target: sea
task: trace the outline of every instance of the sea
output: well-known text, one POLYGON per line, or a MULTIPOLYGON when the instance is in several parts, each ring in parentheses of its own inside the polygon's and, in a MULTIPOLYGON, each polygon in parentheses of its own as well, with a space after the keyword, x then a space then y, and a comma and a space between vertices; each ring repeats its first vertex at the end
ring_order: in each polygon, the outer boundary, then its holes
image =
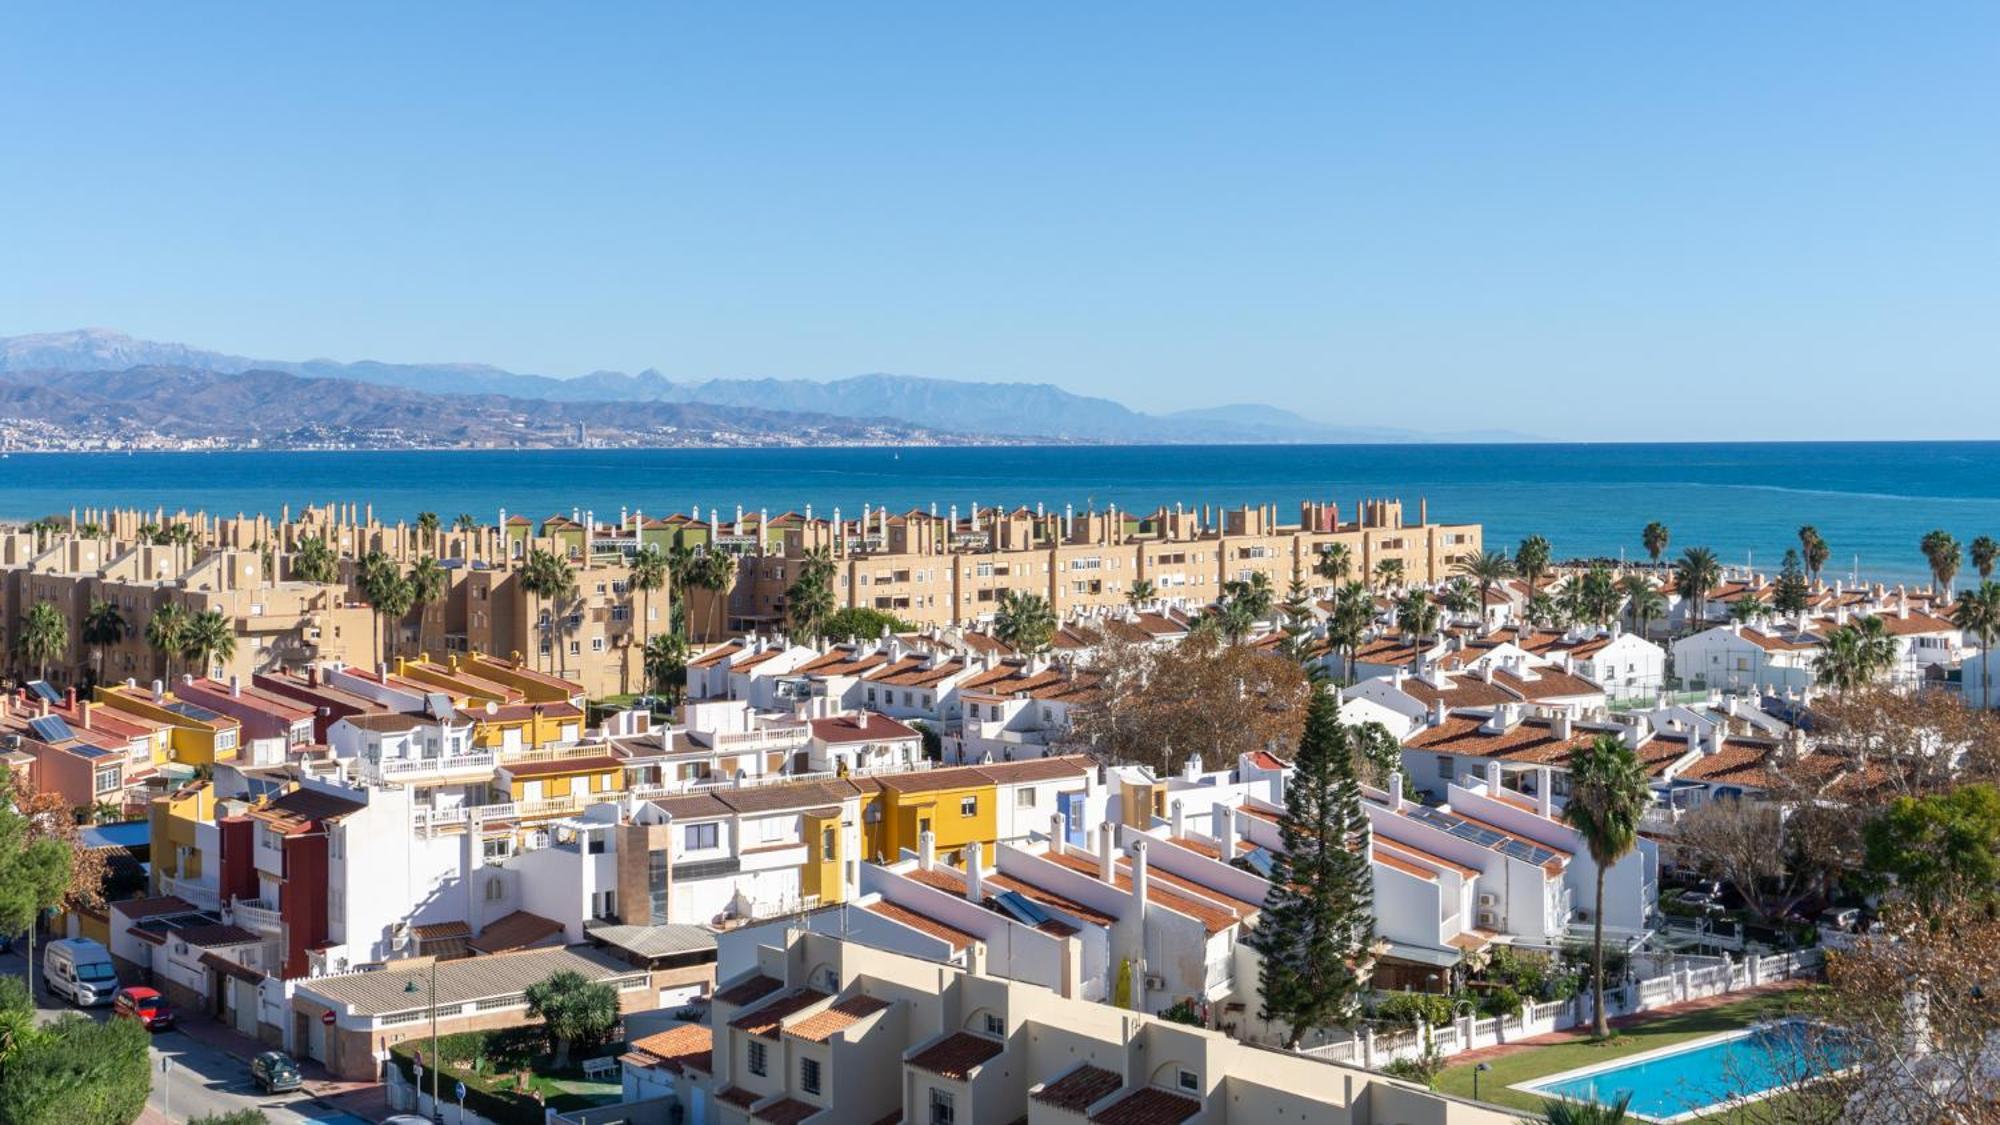
POLYGON ((673 512, 813 510, 814 515, 859 516, 864 505, 901 510, 993 505, 1152 510, 1160 504, 1275 504, 1289 521, 1302 500, 1336 501, 1347 518, 1362 497, 1401 498, 1412 522, 1423 499, 1433 520, 1483 523, 1488 545, 1509 548, 1530 533, 1548 537, 1559 557, 1643 558, 1640 530, 1654 519, 1669 526, 1673 553, 1694 544, 1712 547, 1726 563, 1775 572, 1799 525, 1814 524, 1832 548, 1828 577, 1857 574, 1878 581, 1923 581, 1927 572, 1917 545, 1924 532, 1942 527, 1966 543, 1979 534, 2000 535, 2000 442, 1788 443, 887 447, 752 449, 138 453, 13 453, 0 459, 0 518, 27 519, 87 506, 277 514, 285 507, 341 501, 372 504, 378 518, 413 518, 421 510, 493 520, 501 509, 535 518, 585 509, 606 520, 629 508, 662 517, 673 512))

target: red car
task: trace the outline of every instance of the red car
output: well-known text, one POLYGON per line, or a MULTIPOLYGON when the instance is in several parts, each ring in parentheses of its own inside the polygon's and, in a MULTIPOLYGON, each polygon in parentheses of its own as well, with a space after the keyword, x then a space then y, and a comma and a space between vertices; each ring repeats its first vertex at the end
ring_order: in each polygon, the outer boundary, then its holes
POLYGON ((136 1019, 151 1032, 170 1029, 174 1023, 174 1014, 158 991, 150 987, 130 986, 119 990, 115 995, 113 1017, 136 1019))

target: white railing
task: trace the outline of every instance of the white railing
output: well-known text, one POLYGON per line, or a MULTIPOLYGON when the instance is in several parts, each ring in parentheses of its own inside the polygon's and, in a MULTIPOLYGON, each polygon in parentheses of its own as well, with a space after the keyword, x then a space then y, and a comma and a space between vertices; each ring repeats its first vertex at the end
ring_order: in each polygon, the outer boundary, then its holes
POLYGON ((607 743, 569 743, 571 744, 545 746, 540 748, 503 751, 498 760, 503 765, 512 764, 609 757, 615 753, 607 743))
POLYGON ((418 776, 427 776, 470 771, 492 772, 499 759, 498 755, 491 751, 427 758, 402 758, 368 762, 366 769, 369 774, 380 780, 395 780, 418 776))
POLYGON ((239 899, 233 902, 230 909, 236 924, 254 929, 277 932, 283 929, 283 918, 277 910, 258 902, 239 899))
POLYGON ((793 727, 767 728, 742 732, 707 732, 695 731, 691 733, 704 737, 715 749, 793 749, 805 744, 809 737, 809 727, 793 727))
POLYGON ((216 890, 195 881, 164 876, 162 880, 162 890, 164 894, 178 897, 199 909, 213 911, 220 909, 219 894, 216 890))

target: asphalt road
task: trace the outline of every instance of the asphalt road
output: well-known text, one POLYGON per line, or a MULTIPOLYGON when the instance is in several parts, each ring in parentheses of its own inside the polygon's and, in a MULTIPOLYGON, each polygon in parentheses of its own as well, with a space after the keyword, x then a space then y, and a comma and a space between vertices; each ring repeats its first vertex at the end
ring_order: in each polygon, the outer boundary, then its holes
MULTIPOLYGON (((274 1125, 368 1125, 365 1119, 336 1111, 300 1093, 265 1095, 251 1078, 248 1063, 221 1049, 196 1040, 176 1030, 154 1034, 151 1049, 152 1082, 148 1105, 174 1123, 247 1109, 261 1109, 274 1125)), ((81 1011, 41 991, 39 968, 36 973, 38 1011, 43 1022, 52 1021, 67 1012, 78 1012, 99 1021, 109 1018, 109 1005, 81 1011)), ((27 967, 20 952, 0 954, 0 972, 19 977, 27 967)))

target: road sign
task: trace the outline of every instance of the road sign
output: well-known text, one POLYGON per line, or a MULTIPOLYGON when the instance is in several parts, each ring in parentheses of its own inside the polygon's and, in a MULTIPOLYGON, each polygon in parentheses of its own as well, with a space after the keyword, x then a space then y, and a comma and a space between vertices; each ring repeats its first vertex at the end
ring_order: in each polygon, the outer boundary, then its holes
POLYGON ((462 1104, 466 1098, 467 1089, 464 1082, 461 1080, 456 1082, 455 1087, 456 1100, 462 1104))
POLYGON ((331 1009, 322 1014, 321 1021, 325 1026, 333 1026, 336 1022, 336 1015, 331 1009))

